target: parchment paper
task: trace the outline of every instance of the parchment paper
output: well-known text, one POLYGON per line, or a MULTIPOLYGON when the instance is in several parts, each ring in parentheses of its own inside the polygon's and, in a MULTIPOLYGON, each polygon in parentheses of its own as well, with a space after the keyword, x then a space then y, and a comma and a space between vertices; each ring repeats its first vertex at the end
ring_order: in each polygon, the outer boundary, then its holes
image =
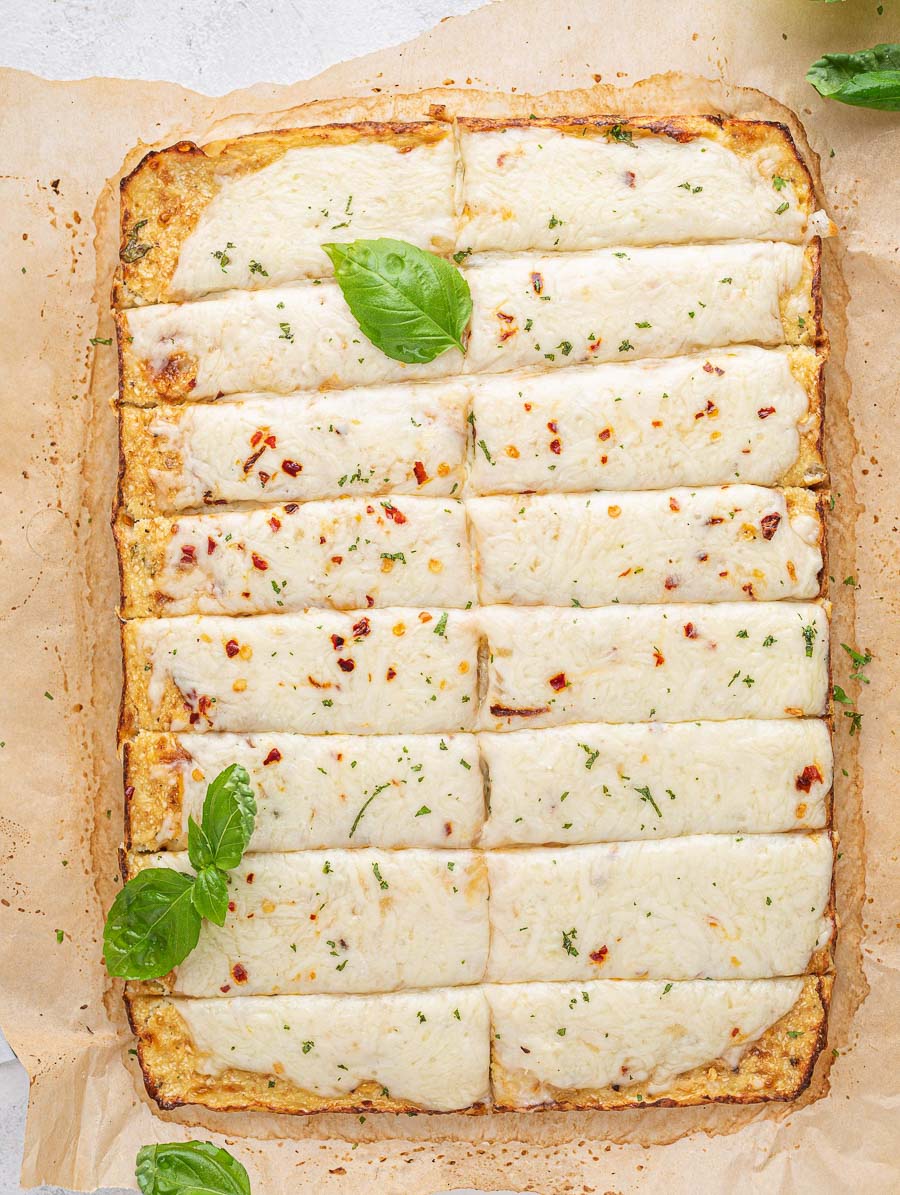
POLYGON ((295 87, 260 86, 213 100, 172 85, 106 80, 53 84, 13 70, 0 72, 0 215, 6 300, 0 322, 5 384, 0 414, 0 536, 4 682, 0 724, 0 1022, 32 1079, 22 1182, 87 1188, 133 1184, 134 1155, 141 1144, 200 1136, 230 1145, 249 1169, 255 1195, 278 1191, 426 1193, 466 1186, 557 1192, 634 1191, 897 1191, 896 1075, 900 1072, 900 952, 897 931, 897 686, 900 676, 897 598, 899 437, 895 420, 899 118, 823 102, 802 79, 806 66, 822 53, 900 39, 898 22, 863 0, 828 6, 803 0, 684 0, 680 4, 608 0, 507 0, 443 24, 409 45, 339 66, 295 87), (115 847, 121 837, 121 776, 113 743, 121 680, 115 612, 117 582, 109 522, 116 459, 112 408, 116 366, 107 298, 117 239, 117 179, 148 147, 331 119, 425 115, 435 101, 457 112, 728 112, 788 120, 812 163, 820 156, 825 205, 842 232, 826 256, 826 315, 834 349, 828 369, 827 447, 835 497, 830 533, 836 681, 852 691, 841 641, 875 652, 860 699, 864 732, 853 739, 838 712, 836 824, 842 838, 836 880, 841 928, 829 1045, 807 1096, 795 1105, 608 1113, 428 1117, 215 1115, 193 1109, 161 1114, 144 1094, 118 994, 101 966, 102 915, 115 890, 115 847), (746 88, 759 88, 799 113, 810 140, 778 104, 746 88))

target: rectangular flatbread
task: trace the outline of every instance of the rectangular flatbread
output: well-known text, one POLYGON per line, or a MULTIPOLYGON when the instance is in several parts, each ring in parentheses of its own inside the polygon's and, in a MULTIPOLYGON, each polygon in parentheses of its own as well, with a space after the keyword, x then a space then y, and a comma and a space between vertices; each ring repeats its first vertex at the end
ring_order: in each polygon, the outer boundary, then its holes
POLYGON ((122 627, 126 678, 122 722, 123 737, 144 730, 284 731, 311 734, 342 733, 423 733, 473 729, 476 716, 479 638, 473 616, 464 612, 390 608, 349 613, 324 610, 241 618, 215 615, 133 620, 122 627))
POLYGON ((494 1106, 510 1110, 527 1108, 602 1109, 689 1105, 719 1101, 734 1103, 795 1099, 807 1086, 824 1039, 832 982, 830 975, 782 979, 666 982, 593 982, 489 986, 487 992, 494 1031, 492 1043, 492 1083, 494 1106))
POLYGON ((119 523, 117 530, 125 618, 200 613, 248 614, 300 611, 312 606, 348 610, 427 603, 453 609, 474 605, 476 594, 465 508, 457 499, 404 497, 378 500, 356 498, 162 518, 119 523))
MULTIPOLYGON (((198 945, 173 972, 150 985, 189 996, 348 992, 368 993, 474 983, 483 979, 489 947, 487 872, 482 855, 473 852, 413 849, 397 852, 368 849, 247 854, 229 874, 229 910, 223 927, 204 921, 198 945)), ((189 872, 191 863, 185 853, 127 855, 125 868, 128 878, 144 868, 163 866, 189 872)))
POLYGON ((479 844, 486 848, 521 844, 566 844, 664 838, 696 833, 751 834, 822 828, 828 824, 833 765, 829 726, 818 719, 769 721, 748 719, 719 722, 584 724, 538 730, 480 734, 478 744, 489 785, 490 809, 479 844))
MULTIPOLYGON (((232 762, 246 767, 258 806, 252 844, 253 853, 344 847, 470 847, 478 841, 486 808, 477 738, 471 734, 427 735, 312 735, 157 734, 142 732, 125 745, 126 841, 133 850, 186 850, 188 817, 199 821, 208 783, 232 762)), ((817 787, 810 810, 822 803, 817 787)))
POLYGON ((819 501, 808 489, 772 490, 744 485, 716 488, 610 492, 590 495, 509 495, 468 499, 465 505, 472 528, 480 602, 486 605, 597 607, 617 603, 775 600, 818 597, 821 589, 824 536, 819 501))
POLYGON ((251 1109, 298 1113, 322 1111, 410 1111, 443 1112, 482 1109, 490 1103, 490 1018, 484 988, 472 986, 374 995, 308 995, 199 999, 133 995, 126 996, 130 1022, 137 1037, 140 1061, 149 1093, 163 1109, 192 1103, 221 1110, 251 1109))
MULTIPOLYGON (((733 836, 709 834, 663 840, 486 851, 490 891, 491 948, 487 976, 493 982, 597 979, 752 979, 826 971, 831 963, 829 946, 834 930, 832 895, 833 844, 828 832, 733 836)), ((644 797, 646 819, 658 816, 648 797, 644 797)))
POLYGON ((333 280, 255 292, 232 291, 200 302, 156 305, 117 313, 122 401, 143 406, 262 390, 286 393, 296 389, 340 388, 439 378, 458 373, 497 372, 527 367, 556 368, 570 365, 673 356, 745 342, 814 346, 820 341, 819 241, 806 247, 778 242, 670 246, 551 255, 528 254, 470 259, 465 271, 474 306, 465 356, 455 347, 423 365, 392 360, 365 339, 333 280))
POLYGON ((688 721, 821 716, 829 710, 828 613, 825 605, 808 603, 728 603, 699 605, 611 606, 593 609, 486 607, 478 611, 478 620, 489 646, 487 693, 482 708, 482 728, 498 730, 588 722, 688 721))

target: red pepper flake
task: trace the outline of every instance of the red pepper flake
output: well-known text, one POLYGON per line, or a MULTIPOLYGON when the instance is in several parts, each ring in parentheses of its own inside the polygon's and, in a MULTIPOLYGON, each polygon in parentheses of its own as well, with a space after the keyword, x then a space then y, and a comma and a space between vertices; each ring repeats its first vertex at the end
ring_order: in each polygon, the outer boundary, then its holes
POLYGON ((207 555, 210 556, 213 554, 217 546, 215 541, 212 537, 208 537, 207 544, 207 555))
POLYGON ((333 633, 330 637, 334 650, 339 650, 345 644, 345 639, 341 636, 333 633))
POLYGON ((282 757, 280 750, 276 747, 273 747, 269 752, 263 761, 264 766, 281 761, 282 757))
POLYGON ((351 658, 339 658, 337 662, 340 669, 345 672, 352 672, 355 668, 355 661, 351 658))
POLYGON ((699 562, 704 562, 708 560, 708 553, 703 553, 698 554, 697 558, 699 562))
POLYGON ((373 608, 376 600, 369 594, 365 595, 367 608, 373 608))
POLYGON ((363 616, 353 625, 352 630, 354 637, 359 638, 363 638, 367 636, 371 633, 371 626, 367 617, 363 616))
POLYGON ((599 434, 599 439, 605 442, 611 437, 612 431, 611 427, 604 427, 599 434))
POLYGON ((256 430, 252 435, 250 439, 250 443, 251 447, 255 448, 262 440, 263 436, 263 432, 260 430, 256 430))
POLYGON ((212 699, 206 695, 201 695, 198 699, 198 708, 201 715, 206 716, 212 704, 212 699))
POLYGON ((296 503, 289 503, 284 506, 283 510, 285 514, 291 514, 296 513, 300 506, 296 503))
POLYGON ((710 516, 706 521, 707 526, 719 525, 725 522, 724 517, 720 516, 710 516))
POLYGON ((235 982, 241 984, 246 983, 248 979, 248 974, 244 966, 240 963, 235 963, 231 968, 231 975, 235 982))
POLYGON ((449 837, 452 833, 453 828, 452 823, 448 821, 444 823, 444 828, 443 826, 445 836, 449 837))
POLYGON ((428 479, 428 476, 422 461, 416 461, 414 464, 414 473, 418 485, 424 485, 428 479))
POLYGON ((752 600, 755 600, 755 594, 752 582, 749 582, 742 585, 742 591, 746 593, 752 600))
POLYGON ((711 362, 707 361, 703 366, 703 370, 709 374, 714 374, 718 376, 724 376, 724 370, 718 366, 714 366, 711 362))
POLYGON ((225 994, 231 990, 231 984, 225 984, 220 987, 220 991, 225 994))
POLYGON ((193 545, 183 545, 181 549, 181 558, 180 563, 183 564, 192 565, 196 563, 196 558, 195 554, 196 550, 193 545))
POLYGON ((514 324, 515 316, 502 312, 497 312, 497 318, 507 325, 501 328, 499 335, 500 342, 503 343, 518 333, 518 326, 514 324))
POLYGON ((695 413, 694 418, 697 420, 706 416, 710 416, 711 417, 718 412, 716 407, 712 400, 708 400, 705 408, 701 411, 695 413))
POLYGON ((604 945, 597 950, 590 952, 589 957, 593 963, 599 966, 604 963, 608 955, 608 947, 604 945))
POLYGON ((261 571, 266 571, 269 566, 265 560, 256 553, 252 553, 252 561, 255 568, 261 571))
POLYGON ((228 901, 228 910, 231 912, 235 912, 236 908, 236 905, 234 901, 228 901))
POLYGON ((734 1027, 731 1031, 731 1036, 734 1037, 738 1036, 740 1031, 738 1027, 734 1027))
POLYGON ((781 516, 778 512, 773 512, 762 517, 760 521, 763 538, 766 540, 771 540, 775 534, 781 521, 781 516))
POLYGON ((320 545, 324 545, 326 542, 326 538, 324 535, 320 535, 319 540, 320 545))
POLYGON ((654 647, 653 652, 655 663, 655 667, 659 667, 665 665, 665 658, 658 648, 654 647))
POLYGON ((636 177, 634 172, 629 170, 625 172, 625 182, 626 186, 633 189, 635 186, 635 179, 636 177))
POLYGON ((255 876, 255 872, 248 872, 246 878, 246 883, 251 884, 254 882, 255 876))
POLYGON ((302 464, 291 459, 284 459, 281 463, 281 467, 284 472, 293 477, 295 477, 301 472, 303 468, 302 464))
POLYGON ((392 666, 387 669, 386 676, 386 681, 391 681, 395 678, 397 674, 395 669, 392 666))
POLYGON ((231 639, 225 643, 225 651, 228 658, 234 658, 239 652, 239 645, 236 639, 231 639))
POLYGON ((535 295, 541 295, 543 290, 543 278, 541 273, 537 272, 531 272, 531 282, 535 295))
POLYGON ((265 451, 265 446, 259 448, 246 459, 243 465, 243 471, 245 474, 250 472, 253 467, 265 451))
POLYGON ((670 496, 669 499, 669 505, 670 511, 675 512, 680 512, 680 505, 674 497, 670 496))
POLYGON ((563 690, 566 686, 566 677, 564 671, 550 678, 549 683, 552 689, 557 692, 563 690))
POLYGON ((685 637, 691 639, 697 638, 697 632, 693 622, 689 622, 684 625, 683 632, 685 637))
POLYGON ((823 779, 822 773, 817 765, 807 765, 799 775, 795 778, 795 786, 798 791, 809 793, 813 782, 817 782, 821 783, 823 779))
POLYGON ((558 432, 558 425, 556 420, 551 420, 546 425, 548 430, 555 434, 558 432))
POLYGON ((670 575, 665 578, 664 586, 666 590, 673 590, 679 587, 679 581, 675 576, 670 575))
POLYGON ((760 420, 762 420, 767 418, 776 411, 776 408, 769 406, 771 407, 763 407, 759 409, 757 413, 760 420))
POLYGON ((268 448, 274 449, 277 443, 275 435, 271 434, 265 437, 265 443, 268 448))
POLYGON ((258 476, 262 487, 264 488, 269 480, 271 475, 268 473, 263 471, 259 471, 258 476))
POLYGON ((330 558, 332 563, 338 565, 342 564, 343 558, 341 555, 335 555, 330 558))
POLYGON ((407 522, 407 517, 396 507, 390 503, 384 505, 385 515, 399 526, 407 522))
POLYGON ((549 447, 551 452, 556 455, 561 455, 561 442, 557 437, 550 442, 549 447))
POLYGON ((601 464, 603 465, 607 464, 608 460, 608 456, 606 455, 602 455, 600 459, 601 460, 601 464))
POLYGON ((549 706, 535 707, 524 707, 520 708, 508 707, 498 704, 491 704, 490 709, 491 716, 508 718, 513 717, 533 717, 545 714, 549 712, 549 706))
POLYGON ((268 521, 268 524, 273 532, 277 532, 282 526, 281 522, 276 516, 272 516, 268 521))
POLYGON ((523 405, 526 412, 530 412, 532 409, 532 404, 527 402, 526 401, 523 405))

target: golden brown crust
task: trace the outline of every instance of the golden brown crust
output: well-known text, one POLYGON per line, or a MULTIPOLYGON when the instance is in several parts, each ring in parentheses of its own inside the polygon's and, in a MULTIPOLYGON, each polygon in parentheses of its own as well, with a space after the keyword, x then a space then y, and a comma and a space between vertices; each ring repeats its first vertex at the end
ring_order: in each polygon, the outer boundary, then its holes
POLYGON ((124 745, 123 760, 123 773, 125 797, 125 845, 129 851, 155 851, 161 849, 184 850, 188 844, 186 834, 181 832, 184 782, 180 764, 190 764, 192 756, 173 733, 167 732, 158 734, 143 732, 124 745))
POLYGON ((168 301, 170 284, 177 267, 181 246, 196 226, 202 214, 225 180, 265 168, 291 149, 324 145, 339 145, 367 139, 393 145, 402 150, 439 141, 451 135, 446 125, 433 122, 359 122, 259 133, 227 141, 212 142, 202 148, 187 140, 163 150, 150 152, 121 183, 121 226, 120 267, 113 294, 113 304, 119 308, 168 301))
MULTIPOLYGON (((810 976, 805 978, 801 995, 794 1007, 749 1047, 735 1069, 722 1060, 692 1069, 675 1079, 663 1093, 649 1090, 647 1083, 635 1084, 618 1090, 611 1086, 595 1089, 551 1089, 551 1098, 540 1104, 529 1106, 529 1110, 614 1110, 626 1108, 687 1106, 712 1102, 745 1103, 792 1100, 798 1097, 809 1084, 816 1061, 825 1044, 833 976, 810 976)), ((515 1072, 505 1072, 494 1057, 492 1064, 492 1083, 495 1110, 516 1110, 523 1106, 517 1095, 522 1090, 523 1076, 515 1072)))

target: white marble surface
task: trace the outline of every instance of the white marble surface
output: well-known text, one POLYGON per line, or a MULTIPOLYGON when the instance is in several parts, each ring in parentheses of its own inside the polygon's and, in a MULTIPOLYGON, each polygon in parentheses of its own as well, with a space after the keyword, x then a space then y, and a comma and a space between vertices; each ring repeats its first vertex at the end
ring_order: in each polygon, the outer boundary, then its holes
MULTIPOLYGON (((303 0, 129 0, 0 0, 0 65, 24 69, 45 77, 65 79, 99 76, 163 78, 215 95, 260 81, 286 83, 313 76, 332 64, 413 38, 448 15, 459 15, 479 7, 483 0, 303 0), (157 31, 151 54, 147 51, 147 30, 157 31)), ((0 1195, 18 1195, 28 1085, 26 1074, 0 1035, 0 1195)), ((43 1195, 65 1195, 58 1188, 42 1187, 43 1195)))

